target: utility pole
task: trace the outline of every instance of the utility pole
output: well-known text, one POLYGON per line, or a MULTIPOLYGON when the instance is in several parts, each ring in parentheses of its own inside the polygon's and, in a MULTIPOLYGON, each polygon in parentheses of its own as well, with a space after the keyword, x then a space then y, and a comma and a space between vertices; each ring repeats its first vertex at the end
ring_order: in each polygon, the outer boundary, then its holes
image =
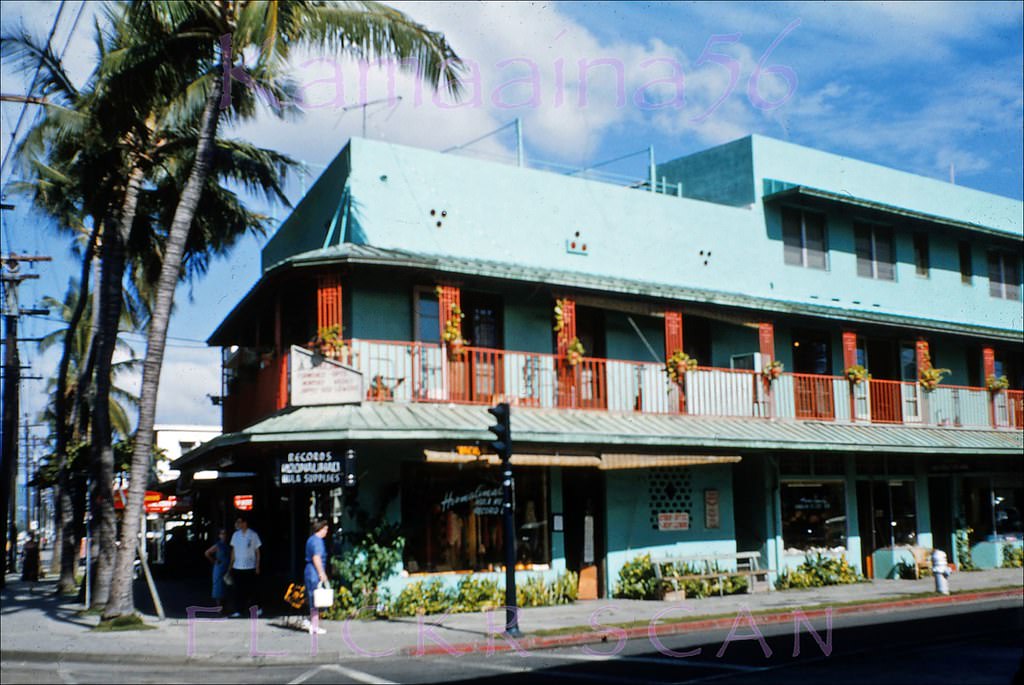
MULTIPOLYGON (((49 314, 47 309, 22 309, 19 305, 17 289, 21 281, 38 278, 37 274, 19 274, 21 262, 49 261, 50 257, 9 254, 2 258, 3 310, 5 329, 2 428, 2 463, 0 471, 0 506, 4 519, 0 532, 0 549, 6 549, 9 541, 10 547, 3 565, 4 574, 0 574, 0 587, 5 586, 5 575, 8 568, 12 568, 16 557, 16 539, 7 540, 16 522, 16 486, 18 459, 18 440, 19 394, 21 370, 18 348, 18 322, 21 315, 49 314)), ((13 206, 5 204, 2 209, 13 209, 13 206)))

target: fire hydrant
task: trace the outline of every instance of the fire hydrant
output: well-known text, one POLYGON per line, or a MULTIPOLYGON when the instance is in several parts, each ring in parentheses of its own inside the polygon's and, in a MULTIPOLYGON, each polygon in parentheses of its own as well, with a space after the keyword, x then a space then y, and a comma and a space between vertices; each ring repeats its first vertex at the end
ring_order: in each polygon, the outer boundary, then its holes
POLYGON ((947 562, 947 556, 945 552, 936 548, 931 555, 932 574, 935 580, 935 592, 947 595, 950 593, 948 580, 950 573, 950 569, 947 562))

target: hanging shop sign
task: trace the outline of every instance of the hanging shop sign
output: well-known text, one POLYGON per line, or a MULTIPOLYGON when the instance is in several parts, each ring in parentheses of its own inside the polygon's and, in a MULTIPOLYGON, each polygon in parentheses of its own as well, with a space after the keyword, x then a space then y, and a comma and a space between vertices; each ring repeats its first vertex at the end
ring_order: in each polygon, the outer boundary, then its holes
POLYGON ((299 451, 289 452, 278 463, 277 475, 280 486, 343 486, 344 478, 343 460, 341 455, 337 455, 331 450, 323 451, 299 451))
POLYGON ((235 495, 233 499, 234 508, 239 511, 251 511, 253 508, 253 495, 249 494, 245 495, 235 495))
POLYGON ((720 526, 720 520, 719 491, 716 489, 708 489, 704 491, 705 525, 705 529, 718 529, 720 526))
POLYGON ((290 356, 290 397, 292 406, 301 406, 360 403, 364 396, 362 373, 353 368, 293 345, 290 356))
POLYGON ((658 531, 668 531, 689 530, 689 512, 668 512, 658 514, 658 531))

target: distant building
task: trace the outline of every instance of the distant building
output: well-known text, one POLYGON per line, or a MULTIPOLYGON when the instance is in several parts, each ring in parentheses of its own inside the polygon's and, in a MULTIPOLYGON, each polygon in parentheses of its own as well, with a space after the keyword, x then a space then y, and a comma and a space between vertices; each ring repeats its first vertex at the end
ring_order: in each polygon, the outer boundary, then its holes
POLYGON ((178 471, 171 469, 170 464, 194 448, 220 435, 222 431, 220 426, 212 425, 192 425, 158 424, 154 426, 155 443, 157 448, 163 450, 165 459, 157 463, 157 476, 162 483, 179 478, 178 471))
POLYGON ((907 547, 940 547, 960 564, 999 565, 1005 545, 1020 545, 1024 501, 1021 265, 1024 206, 1021 202, 755 135, 653 167, 649 181, 630 187, 361 139, 350 141, 262 251, 262 276, 208 340, 223 349, 223 434, 193 450, 175 463, 186 474, 209 469, 255 475, 196 482, 196 526, 225 526, 238 502, 247 505, 279 574, 296 577, 307 520, 315 514, 352 527, 348 504, 401 525, 406 542, 400 585, 433 574, 455 583, 460 572, 495 573, 503 562, 499 474, 488 454, 488 404, 512 404, 518 561, 523 574, 591 573, 600 594, 609 595, 622 565, 638 555, 726 555, 755 550, 773 571, 798 565, 809 552, 845 557, 861 571, 885 577, 914 556, 907 547), (359 496, 342 491, 332 469, 347 448, 358 452, 359 496))

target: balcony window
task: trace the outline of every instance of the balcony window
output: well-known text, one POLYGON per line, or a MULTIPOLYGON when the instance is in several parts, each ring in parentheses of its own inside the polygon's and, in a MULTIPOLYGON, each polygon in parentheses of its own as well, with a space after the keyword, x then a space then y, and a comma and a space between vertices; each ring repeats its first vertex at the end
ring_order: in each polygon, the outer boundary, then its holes
POLYGON ((972 262, 972 255, 971 246, 968 241, 960 241, 958 246, 959 254, 959 261, 961 277, 961 282, 966 285, 972 284, 973 273, 972 262))
POLYGON ((857 272, 859 276, 891 281, 895 280, 894 252, 892 231, 890 227, 861 224, 855 224, 854 228, 857 263, 857 272))
POLYGON ((791 208, 782 208, 782 221, 785 264, 827 270, 827 257, 825 219, 822 215, 791 208))
POLYGON ((414 292, 414 307, 416 340, 420 342, 433 343, 440 343, 439 302, 436 293, 432 288, 416 288, 414 292))
POLYGON ((988 262, 990 293, 991 297, 1013 300, 1021 300, 1019 261, 1018 257, 1012 253, 1000 251, 989 251, 988 256, 988 262))
POLYGON ((797 553, 815 550, 846 548, 846 525, 844 484, 840 482, 784 482, 780 485, 783 543, 787 553, 797 553))
POLYGON ((926 278, 929 276, 930 264, 929 243, 927 234, 921 233, 915 233, 913 237, 915 268, 915 274, 920 277, 926 278))

